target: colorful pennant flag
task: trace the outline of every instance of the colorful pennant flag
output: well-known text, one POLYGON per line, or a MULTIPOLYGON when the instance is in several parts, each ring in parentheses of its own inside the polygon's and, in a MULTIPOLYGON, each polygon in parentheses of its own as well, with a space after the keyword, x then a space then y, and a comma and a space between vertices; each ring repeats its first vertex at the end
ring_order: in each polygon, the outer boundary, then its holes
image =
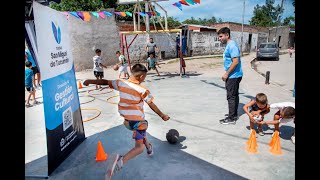
POLYGON ((105 18, 105 14, 102 12, 98 12, 99 16, 104 19, 105 18))
POLYGON ((77 15, 77 12, 69 12, 70 14, 77 18, 81 18, 77 15))
POLYGON ((189 4, 184 0, 180 0, 179 3, 185 5, 185 6, 189 6, 189 4))
POLYGON ((62 12, 62 14, 66 15, 67 21, 69 18, 69 13, 67 12, 62 12))
POLYGON ((184 0, 189 4, 194 5, 196 3, 192 0, 184 0))
POLYGON ((155 11, 158 17, 159 16, 161 15, 159 12, 155 11))
POLYGON ((130 12, 125 12, 126 14, 127 15, 131 17, 132 17, 132 13, 130 12))
POLYGON ((138 12, 136 13, 144 17, 146 16, 146 14, 142 12, 138 12))
POLYGON ((150 12, 144 12, 149 15, 150 18, 152 15, 152 13, 150 12))
POLYGON ((77 12, 77 14, 83 21, 84 19, 84 17, 82 12, 77 12))
POLYGON ((200 0, 193 0, 195 3, 200 4, 200 0))
POLYGON ((112 13, 105 11, 102 12, 107 16, 110 17, 112 16, 112 13))
POLYGON ((179 3, 177 2, 171 5, 178 7, 182 12, 182 5, 179 3))
POLYGON ((91 14, 97 18, 99 18, 99 14, 96 12, 91 12, 91 14))
POLYGON ((126 15, 126 13, 124 12, 120 12, 120 15, 123 17, 127 16, 126 15))
POLYGON ((90 21, 91 17, 89 13, 90 12, 84 12, 83 11, 84 21, 88 21, 86 22, 90 21))

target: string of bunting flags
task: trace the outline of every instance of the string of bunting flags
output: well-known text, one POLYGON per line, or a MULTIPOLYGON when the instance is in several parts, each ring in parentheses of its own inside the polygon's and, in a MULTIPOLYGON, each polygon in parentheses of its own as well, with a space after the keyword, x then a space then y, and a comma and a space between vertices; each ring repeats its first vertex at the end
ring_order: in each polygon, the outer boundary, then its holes
POLYGON ((200 0, 181 0, 171 5, 178 7, 182 12, 182 5, 188 6, 198 4, 200 4, 200 0))
MULTIPOLYGON (((130 12, 113 12, 113 13, 105 11, 95 12, 79 12, 71 11, 69 12, 65 11, 60 13, 65 14, 68 20, 70 15, 71 15, 75 17, 84 21, 90 21, 92 16, 96 17, 97 18, 101 18, 103 19, 107 17, 111 17, 114 14, 124 17, 128 16, 131 17, 134 15, 130 12)), ((136 14, 140 14, 139 15, 144 17, 148 15, 149 16, 158 16, 162 15, 160 13, 156 11, 157 12, 136 12, 136 14)))

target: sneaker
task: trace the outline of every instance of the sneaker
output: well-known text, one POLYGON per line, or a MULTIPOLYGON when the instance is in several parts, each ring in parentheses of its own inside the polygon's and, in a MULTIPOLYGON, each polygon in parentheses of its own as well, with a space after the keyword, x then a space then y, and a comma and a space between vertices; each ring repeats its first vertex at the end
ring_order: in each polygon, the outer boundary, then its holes
POLYGON ((220 119, 220 123, 225 125, 230 124, 236 124, 236 121, 233 117, 232 119, 229 117, 227 117, 225 118, 221 120, 220 119))
POLYGON ((24 105, 28 108, 33 106, 31 104, 28 104, 24 105))
POLYGON ((258 134, 261 136, 264 136, 265 135, 262 129, 259 128, 258 130, 258 134))
POLYGON ((116 172, 120 171, 123 165, 123 156, 116 154, 116 156, 113 161, 110 168, 107 173, 108 173, 110 177, 114 175, 116 172))
POLYGON ((291 136, 292 143, 295 144, 295 136, 291 136))
POLYGON ((151 148, 147 148, 146 146, 148 156, 152 156, 153 154, 153 149, 152 144, 149 143, 150 147, 151 148))
POLYGON ((39 101, 35 101, 34 100, 33 105, 40 104, 40 102, 39 101))

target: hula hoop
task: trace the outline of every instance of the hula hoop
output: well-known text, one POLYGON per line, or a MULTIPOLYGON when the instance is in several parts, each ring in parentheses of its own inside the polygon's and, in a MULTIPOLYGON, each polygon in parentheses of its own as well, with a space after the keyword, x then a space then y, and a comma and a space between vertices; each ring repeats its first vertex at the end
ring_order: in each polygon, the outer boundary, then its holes
POLYGON ((95 97, 91 96, 79 96, 79 98, 82 97, 87 97, 94 98, 86 102, 82 103, 79 104, 85 104, 91 102, 95 100, 95 97))
MULTIPOLYGON (((113 89, 109 88, 111 91, 101 93, 97 93, 93 94, 95 93, 89 93, 93 91, 95 90, 89 90, 87 91, 89 95, 98 95, 105 94, 109 93, 113 91, 113 89)), ((103 88, 103 89, 107 89, 108 87, 107 88, 103 88)), ((100 92, 102 90, 101 88, 100 92)))
POLYGON ((107 99, 106 101, 111 104, 119 104, 116 102, 117 103, 113 102, 110 102, 109 100, 115 97, 120 96, 118 95, 114 95, 116 96, 112 96, 108 98, 107 99))
POLYGON ((86 108, 81 108, 81 110, 93 110, 98 111, 97 115, 96 115, 93 117, 83 120, 83 122, 87 122, 92 120, 98 117, 101 113, 101 111, 97 109, 92 108, 94 109, 86 108))

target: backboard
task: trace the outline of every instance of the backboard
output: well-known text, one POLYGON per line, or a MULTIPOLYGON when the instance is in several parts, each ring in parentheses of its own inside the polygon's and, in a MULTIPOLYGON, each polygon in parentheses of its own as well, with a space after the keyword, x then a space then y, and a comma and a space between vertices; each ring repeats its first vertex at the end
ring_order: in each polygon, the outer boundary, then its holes
MULTIPOLYGON (((120 4, 133 4, 137 3, 137 0, 117 0, 117 3, 120 4)), ((153 2, 166 1, 170 1, 168 0, 149 0, 149 2, 153 2)), ((139 0, 139 2, 146 1, 148 0, 139 0)))

